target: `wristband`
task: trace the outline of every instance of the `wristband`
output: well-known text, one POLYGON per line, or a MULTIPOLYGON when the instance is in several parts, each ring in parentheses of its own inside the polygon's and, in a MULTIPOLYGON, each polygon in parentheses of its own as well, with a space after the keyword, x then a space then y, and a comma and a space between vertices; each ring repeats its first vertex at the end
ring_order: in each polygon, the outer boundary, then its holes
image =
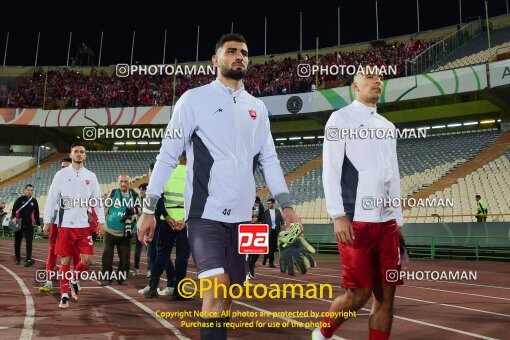
POLYGON ((143 208, 142 213, 152 215, 154 215, 154 211, 151 210, 147 208, 143 208))

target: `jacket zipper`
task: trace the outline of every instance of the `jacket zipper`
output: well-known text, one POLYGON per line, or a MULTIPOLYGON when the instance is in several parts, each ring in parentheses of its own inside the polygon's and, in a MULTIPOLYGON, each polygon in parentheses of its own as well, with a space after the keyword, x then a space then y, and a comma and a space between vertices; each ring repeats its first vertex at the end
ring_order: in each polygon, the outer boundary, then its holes
MULTIPOLYGON (((379 214, 379 219, 381 223, 383 219, 383 210, 385 209, 384 205, 385 199, 385 193, 384 178, 385 174, 384 173, 383 162, 381 159, 381 147, 380 143, 376 142, 376 146, 377 152, 376 151, 377 157, 378 168, 382 170, 381 173, 380 183, 381 195, 383 202, 382 206, 377 207, 379 214)), ((373 117, 371 117, 371 126, 373 121, 373 117)), ((378 124, 375 124, 375 127, 378 128, 378 124)))
MULTIPOLYGON (((233 110, 234 114, 235 130, 235 142, 236 152, 235 154, 236 160, 235 164, 236 168, 236 178, 237 188, 240 188, 239 173, 237 158, 237 154, 238 155, 240 151, 239 144, 240 139, 239 132, 240 128, 239 127, 239 123, 238 116, 236 112, 236 105, 234 105, 233 110)), ((234 104, 237 104, 236 97, 233 92, 229 89, 230 92, 232 96, 234 104)), ((236 210, 231 214, 231 218, 237 220, 236 215, 237 217, 237 210, 236 210)), ((230 209, 234 210, 235 206, 230 209)))

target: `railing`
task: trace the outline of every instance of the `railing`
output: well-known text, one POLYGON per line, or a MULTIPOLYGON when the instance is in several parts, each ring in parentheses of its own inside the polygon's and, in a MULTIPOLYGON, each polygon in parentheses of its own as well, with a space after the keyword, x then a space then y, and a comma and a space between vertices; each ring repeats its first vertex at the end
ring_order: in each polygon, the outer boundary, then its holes
POLYGON ((508 240, 503 237, 483 236, 446 236, 424 235, 414 235, 412 236, 406 236, 406 241, 409 253, 411 257, 417 257, 435 259, 443 258, 464 259, 474 259, 478 260, 482 259, 497 260, 510 260, 510 248, 508 245, 508 240), (491 245, 486 245, 491 242, 491 245))
POLYGON ((416 218, 433 219, 433 222, 439 222, 437 223, 445 222, 445 219, 452 218, 452 222, 454 217, 472 217, 476 219, 476 217, 486 217, 488 222, 500 222, 494 218, 501 216, 510 216, 510 213, 500 213, 496 214, 441 214, 419 215, 407 216, 403 216, 404 220, 408 220, 412 218, 416 218))
MULTIPOLYGON (((439 259, 443 258, 456 259, 470 259, 479 260, 483 259, 490 260, 505 260, 510 261, 510 248, 508 240, 503 237, 495 236, 447 236, 425 235, 413 235, 411 236, 406 236, 406 242, 410 257, 415 258, 420 258, 439 259)), ((338 247, 334 235, 326 234, 306 234, 306 237, 310 244, 315 247, 318 253, 323 253, 338 254, 338 247)))
MULTIPOLYGON (((502 216, 510 216, 510 213, 499 213, 497 214, 443 214, 417 215, 403 216, 403 220, 408 220, 414 218, 418 218, 431 219, 435 222, 441 223, 445 221, 445 219, 457 217, 473 217, 475 220, 477 216, 483 217, 487 217, 487 222, 500 222, 495 218, 502 216)), ((323 223, 332 223, 331 217, 325 217, 303 216, 299 216, 302 221, 307 220, 319 220, 323 223)))
POLYGON ((478 36, 482 32, 481 20, 479 19, 468 23, 456 32, 437 42, 415 57, 414 59, 405 61, 405 70, 406 76, 421 74, 428 71, 439 63, 443 59, 451 54, 469 41, 478 36))

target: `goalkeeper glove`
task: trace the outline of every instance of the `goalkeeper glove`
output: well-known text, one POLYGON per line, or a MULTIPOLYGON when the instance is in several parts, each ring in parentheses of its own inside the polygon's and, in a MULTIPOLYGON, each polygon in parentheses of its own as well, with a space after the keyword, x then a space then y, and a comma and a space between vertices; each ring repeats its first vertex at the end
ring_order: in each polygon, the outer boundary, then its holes
POLYGON ((302 274, 306 274, 308 268, 315 267, 316 263, 302 244, 298 238, 294 243, 290 245, 285 248, 281 249, 280 254, 280 271, 283 273, 288 272, 289 275, 294 276, 294 266, 302 274))
POLYGON ((290 275, 294 275, 294 266, 300 273, 305 274, 308 268, 315 267, 316 263, 310 255, 309 253, 315 253, 315 249, 311 246, 301 234, 301 230, 298 223, 293 223, 288 231, 281 231, 278 238, 278 243, 280 251, 280 269, 282 273, 288 272, 290 275))

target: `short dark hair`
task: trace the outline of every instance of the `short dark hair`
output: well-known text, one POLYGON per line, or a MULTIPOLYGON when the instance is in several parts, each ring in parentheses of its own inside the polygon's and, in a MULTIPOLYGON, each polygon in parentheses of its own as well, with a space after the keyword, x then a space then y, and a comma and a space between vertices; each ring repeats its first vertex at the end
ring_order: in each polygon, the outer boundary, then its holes
POLYGON ((256 203, 260 203, 261 201, 260 197, 258 196, 256 196, 255 201, 256 203))
POLYGON ((151 162, 149 166, 149 168, 152 172, 154 170, 155 162, 151 162))
POLYGON ((72 144, 70 149, 72 150, 72 149, 76 147, 81 146, 85 148, 85 146, 82 142, 78 141, 77 141, 72 144))
POLYGON ((72 159, 68 157, 64 158, 60 161, 62 162, 65 162, 72 163, 72 159))
POLYGON ((34 187, 32 184, 28 184, 25 186, 25 190, 26 189, 29 187, 35 188, 34 187))
POLYGON ((138 189, 141 190, 147 190, 148 183, 144 183, 140 184, 138 189))
POLYGON ((275 203, 275 199, 274 198, 270 198, 266 201, 269 202, 275 203))
POLYGON ((244 36, 238 33, 231 33, 227 34, 223 34, 219 39, 216 44, 215 49, 215 53, 227 42, 233 41, 237 42, 246 43, 244 36))
POLYGON ((481 199, 481 196, 480 195, 476 195, 475 198, 481 199))

